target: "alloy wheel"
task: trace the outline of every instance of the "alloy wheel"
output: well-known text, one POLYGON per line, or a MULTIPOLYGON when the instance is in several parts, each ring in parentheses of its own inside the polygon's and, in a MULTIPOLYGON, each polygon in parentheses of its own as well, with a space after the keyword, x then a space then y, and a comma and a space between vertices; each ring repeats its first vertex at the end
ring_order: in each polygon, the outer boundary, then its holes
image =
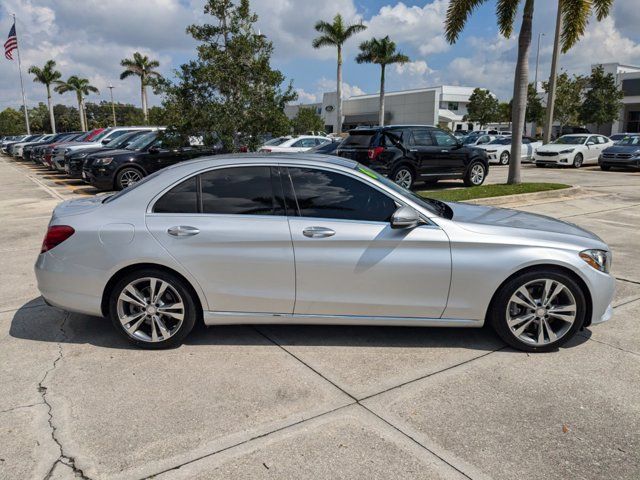
POLYGON ((583 162, 583 158, 581 154, 577 154, 574 159, 573 165, 575 168, 579 168, 581 167, 583 162))
POLYGON ((516 290, 511 297, 507 305, 506 320, 511 333, 522 342, 538 347, 555 342, 565 336, 576 321, 577 311, 577 302, 569 288, 558 280, 544 278, 527 282, 516 290))
POLYGON ((504 151, 500 156, 500 164, 503 165, 507 165, 509 162, 509 153, 506 151, 504 151))
POLYGON ((412 184, 412 174, 409 170, 405 169, 401 169, 397 171, 394 179, 395 183, 399 185, 404 188, 409 189, 412 184))
POLYGON ((136 170, 131 169, 123 172, 120 177, 120 183, 123 188, 126 188, 136 183, 142 179, 142 175, 136 170))
POLYGON ((481 185, 484 179, 485 173, 485 169, 480 163, 473 165, 470 174, 471 183, 474 185, 481 185))
POLYGON ((182 298, 175 287, 167 281, 152 277, 145 277, 134 280, 124 287, 117 299, 117 314, 124 331, 134 339, 145 342, 154 343, 166 341, 179 331, 185 318, 185 306, 182 298))

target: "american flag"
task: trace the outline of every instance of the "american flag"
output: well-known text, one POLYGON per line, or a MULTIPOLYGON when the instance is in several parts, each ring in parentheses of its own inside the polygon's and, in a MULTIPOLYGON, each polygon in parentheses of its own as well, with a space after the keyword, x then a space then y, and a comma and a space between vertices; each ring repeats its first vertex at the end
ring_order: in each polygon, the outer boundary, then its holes
POLYGON ((16 32, 15 23, 14 23, 11 28, 9 33, 8 38, 4 45, 5 51, 5 57, 9 60, 13 60, 12 52, 18 48, 16 32))

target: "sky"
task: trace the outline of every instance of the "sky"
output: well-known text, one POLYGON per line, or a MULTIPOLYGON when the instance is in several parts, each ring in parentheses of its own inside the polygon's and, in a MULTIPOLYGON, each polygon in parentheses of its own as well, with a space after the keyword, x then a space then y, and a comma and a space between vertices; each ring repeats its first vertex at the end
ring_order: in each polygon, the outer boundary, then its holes
MULTIPOLYGON (((443 24, 449 0, 408 1, 376 0, 251 0, 251 8, 260 16, 256 28, 275 44, 272 66, 281 70, 297 91, 299 104, 321 100, 322 92, 335 91, 336 53, 333 48, 313 49, 311 43, 316 34, 313 26, 318 19, 330 21, 338 11, 350 23, 362 21, 369 28, 348 41, 345 47, 344 97, 379 91, 379 66, 359 65, 354 61, 360 41, 388 35, 411 60, 407 65, 388 67, 387 91, 425 87, 445 84, 488 88, 505 101, 511 98, 518 39, 501 37, 496 27, 495 0, 489 0, 475 11, 456 44, 450 46, 443 37, 443 24)), ((0 37, 5 40, 12 23, 10 13, 17 14, 17 27, 27 99, 30 105, 46 100, 45 87, 34 83, 26 71, 31 64, 41 66, 49 59, 55 59, 64 79, 73 74, 88 77, 101 93, 89 96, 88 101, 110 100, 108 86, 112 83, 115 101, 140 104, 139 81, 135 78, 120 80, 120 60, 138 51, 160 61, 162 74, 171 78, 177 66, 194 57, 196 43, 184 31, 189 24, 208 22, 203 10, 204 0, 3 0, 0 10, 0 37)), ((615 62, 640 65, 640 11, 637 0, 615 0, 612 16, 601 22, 592 19, 585 37, 569 52, 560 59, 561 68, 571 73, 588 74, 592 63, 615 62)), ((557 0, 535 0, 533 42, 530 58, 530 81, 534 78, 538 34, 542 32, 539 60, 539 81, 545 80, 549 74, 557 0)), ((0 109, 20 106, 21 100, 17 63, 6 60, 3 55, 0 59, 0 109)), ((69 93, 64 95, 54 94, 54 102, 74 104, 76 98, 69 93)), ((161 99, 150 93, 150 104, 159 104, 161 99)))

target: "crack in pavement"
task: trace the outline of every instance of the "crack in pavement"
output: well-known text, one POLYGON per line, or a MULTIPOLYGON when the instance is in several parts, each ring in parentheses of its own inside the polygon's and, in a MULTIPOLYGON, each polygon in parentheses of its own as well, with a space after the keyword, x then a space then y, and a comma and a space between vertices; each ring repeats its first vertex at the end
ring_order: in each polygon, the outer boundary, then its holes
MULTIPOLYGON (((42 399, 48 410, 48 424, 50 428, 51 438, 57 446, 59 451, 59 456, 53 463, 44 478, 46 480, 51 478, 55 469, 58 464, 63 464, 72 469, 75 476, 85 480, 91 480, 82 470, 75 465, 75 458, 65 454, 61 441, 57 438, 57 429, 55 425, 54 426, 52 407, 47 398, 48 390, 44 383, 49 375, 56 369, 58 363, 63 357, 62 342, 57 342, 58 350, 58 354, 51 366, 45 373, 43 377, 38 384, 38 391, 41 395, 42 399)), ((60 324, 60 331, 63 341, 68 339, 64 326, 71 314, 67 313, 60 324)))
POLYGON ((0 413, 1 414, 13 411, 20 409, 25 409, 34 407, 39 405, 43 405, 45 403, 43 402, 37 402, 32 404, 26 405, 22 405, 14 407, 9 408, 4 410, 1 410, 0 413))

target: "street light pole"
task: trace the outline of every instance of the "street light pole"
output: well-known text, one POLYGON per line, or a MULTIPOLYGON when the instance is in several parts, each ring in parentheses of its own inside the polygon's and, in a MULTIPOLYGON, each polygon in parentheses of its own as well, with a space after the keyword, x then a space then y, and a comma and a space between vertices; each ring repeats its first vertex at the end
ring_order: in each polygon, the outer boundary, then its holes
POLYGON ((114 102, 113 95, 113 85, 110 84, 108 87, 110 90, 110 95, 112 111, 113 123, 114 128, 116 125, 116 118, 114 102))
POLYGON ((554 115, 554 107, 556 92, 557 71, 560 51, 560 35, 562 27, 562 0, 558 0, 558 7, 556 23, 553 53, 549 83, 547 101, 546 120, 543 138, 543 143, 545 144, 549 143, 551 139, 552 127, 554 115))

